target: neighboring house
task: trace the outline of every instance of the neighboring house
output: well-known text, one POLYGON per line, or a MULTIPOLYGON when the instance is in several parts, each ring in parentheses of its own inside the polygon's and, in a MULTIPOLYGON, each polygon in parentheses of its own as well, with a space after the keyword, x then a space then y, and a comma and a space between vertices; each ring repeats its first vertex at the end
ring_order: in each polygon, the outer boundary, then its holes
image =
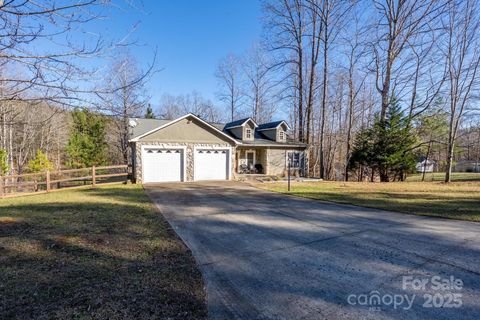
POLYGON ((473 172, 477 173, 480 172, 480 161, 470 160, 462 160, 457 162, 456 162, 453 169, 454 172, 473 172))
POLYGON ((430 160, 425 160, 418 162, 416 165, 416 171, 421 173, 426 172, 433 172, 434 170, 435 162, 430 160))
POLYGON ((191 113, 174 120, 136 119, 130 119, 132 157, 134 180, 140 183, 176 181, 230 180, 245 174, 260 174, 284 176, 287 171, 289 158, 292 172, 296 175, 301 175, 305 168, 305 155, 306 145, 292 141, 288 137, 287 132, 289 128, 285 121, 272 122, 258 125, 250 118, 243 119, 224 124, 209 123, 191 113))

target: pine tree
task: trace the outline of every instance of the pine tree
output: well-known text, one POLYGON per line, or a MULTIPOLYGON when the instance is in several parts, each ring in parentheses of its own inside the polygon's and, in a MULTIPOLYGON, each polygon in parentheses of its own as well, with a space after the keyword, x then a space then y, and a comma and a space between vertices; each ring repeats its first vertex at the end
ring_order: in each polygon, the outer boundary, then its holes
POLYGON ((108 146, 106 140, 106 120, 104 116, 91 112, 85 109, 82 110, 76 109, 72 112, 73 124, 66 150, 68 158, 68 165, 75 168, 88 167, 96 165, 104 165, 107 161, 107 148, 108 146))
POLYGON ((150 104, 147 107, 145 115, 146 120, 147 119, 154 119, 156 118, 152 108, 150 104))
POLYGON ((397 100, 392 98, 384 121, 377 117, 373 126, 365 129, 358 134, 355 140, 349 165, 352 171, 362 166, 366 166, 370 168, 373 177, 377 171, 382 182, 388 182, 391 178, 403 180, 406 173, 412 171, 415 167, 415 156, 413 152, 415 143, 417 139, 413 131, 409 125, 409 119, 405 117, 397 100))
POLYGON ((28 163, 28 168, 30 172, 34 173, 41 172, 54 169, 52 164, 47 157, 41 150, 38 150, 34 159, 31 159, 28 163))
POLYGON ((8 160, 8 154, 6 150, 2 149, 0 149, 0 175, 7 175, 5 174, 9 171, 8 160))

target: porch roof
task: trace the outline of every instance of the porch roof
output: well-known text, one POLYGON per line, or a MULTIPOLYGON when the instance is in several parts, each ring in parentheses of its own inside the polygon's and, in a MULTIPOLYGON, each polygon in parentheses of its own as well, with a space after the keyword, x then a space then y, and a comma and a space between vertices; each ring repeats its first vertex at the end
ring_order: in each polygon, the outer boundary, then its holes
POLYGON ((245 146, 252 147, 282 147, 286 148, 290 147, 301 148, 306 148, 307 146, 308 145, 302 143, 284 142, 278 142, 270 140, 258 138, 256 138, 252 141, 244 141, 237 139, 236 138, 238 146, 239 147, 245 146))

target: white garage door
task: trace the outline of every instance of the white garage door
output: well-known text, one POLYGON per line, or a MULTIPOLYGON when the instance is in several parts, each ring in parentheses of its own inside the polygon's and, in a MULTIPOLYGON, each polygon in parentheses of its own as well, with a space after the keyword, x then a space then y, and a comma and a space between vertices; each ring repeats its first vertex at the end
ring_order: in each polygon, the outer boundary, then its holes
POLYGON ((227 149, 216 150, 210 149, 196 149, 194 159, 194 180, 224 180, 228 179, 228 172, 229 150, 227 149))
POLYGON ((143 183, 156 182, 170 182, 183 181, 183 149, 175 149, 153 148, 147 148, 143 150, 142 158, 143 160, 143 183))

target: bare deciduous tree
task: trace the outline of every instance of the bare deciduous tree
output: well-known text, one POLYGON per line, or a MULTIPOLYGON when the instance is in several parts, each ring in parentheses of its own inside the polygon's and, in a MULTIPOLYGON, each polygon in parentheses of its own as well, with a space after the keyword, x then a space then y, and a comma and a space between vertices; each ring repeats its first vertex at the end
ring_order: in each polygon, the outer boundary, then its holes
POLYGON ((448 94, 449 106, 449 123, 447 153, 447 164, 445 182, 450 182, 452 169, 454 150, 460 123, 462 119, 471 107, 474 99, 473 92, 479 89, 478 71, 480 64, 480 39, 478 32, 480 25, 480 14, 478 1, 472 0, 465 0, 463 1, 451 1, 448 6, 448 13, 445 19, 445 24, 447 35, 446 45, 445 49, 446 55, 446 62, 448 69, 448 82, 449 90, 448 94))
POLYGON ((351 154, 353 130, 354 130, 354 123, 356 116, 358 100, 358 96, 364 87, 364 83, 367 77, 367 73, 362 72, 361 60, 365 55, 365 35, 368 30, 361 25, 358 19, 357 13, 353 18, 353 26, 349 30, 349 35, 346 40, 345 51, 346 60, 348 61, 347 66, 347 80, 348 92, 346 117, 345 121, 346 125, 345 150, 344 175, 345 182, 349 180, 349 170, 348 165, 351 154))
POLYGON ((172 120, 188 113, 192 113, 209 122, 214 123, 220 123, 226 120, 221 111, 208 99, 201 96, 198 92, 195 91, 190 94, 182 95, 163 95, 160 102, 160 106, 158 112, 162 118, 168 119, 172 120))
POLYGON ((105 89, 100 90, 108 93, 99 93, 100 101, 98 108, 102 111, 113 116, 113 123, 117 138, 117 145, 123 157, 124 163, 128 163, 130 158, 129 153, 129 118, 136 117, 141 117, 147 104, 149 99, 145 89, 145 83, 154 72, 153 66, 144 71, 141 70, 133 56, 127 52, 119 53, 110 68, 110 71, 106 79, 105 89))
POLYGON ((100 56, 105 48, 103 40, 100 36, 89 33, 86 28, 90 22, 101 19, 101 8, 107 6, 107 2, 96 0, 64 1, 61 5, 53 0, 43 1, 1 1, 0 6, 0 23, 2 27, 0 34, 0 63, 2 70, 2 75, 0 79, 1 92, 0 101, 20 100, 29 101, 47 101, 69 105, 81 100, 83 95, 92 90, 92 84, 87 82, 95 78, 95 70, 89 70, 84 66, 86 61, 100 56), (70 38, 75 33, 75 39, 70 38))
POLYGON ((243 90, 246 99, 246 103, 251 109, 251 115, 256 122, 261 123, 270 121, 276 110, 275 102, 276 97, 275 90, 278 84, 277 80, 273 77, 270 60, 263 48, 257 43, 255 43, 246 54, 242 61, 242 67, 246 80, 245 88, 243 90))
POLYGON ((377 30, 377 37, 372 45, 375 66, 374 68, 376 75, 376 87, 381 96, 380 118, 383 122, 386 117, 386 113, 392 94, 393 83, 397 75, 394 74, 397 67, 401 70, 402 65, 399 61, 404 53, 413 45, 412 40, 420 34, 430 32, 435 20, 441 15, 445 8, 445 1, 420 0, 374 0, 375 7, 378 11, 378 20, 374 25, 372 30, 377 30), (401 65, 396 66, 397 63, 401 65))
POLYGON ((215 73, 220 85, 220 90, 218 94, 219 99, 228 105, 231 117, 231 122, 236 117, 242 104, 243 94, 242 89, 242 82, 240 70, 241 70, 241 63, 238 57, 232 54, 229 54, 219 62, 215 73))
POLYGON ((292 92, 289 97, 293 104, 296 111, 294 116, 296 132, 299 140, 305 141, 304 96, 305 92, 304 79, 304 42, 306 23, 305 8, 306 0, 283 0, 264 2, 264 8, 267 15, 266 24, 266 30, 269 35, 270 50, 276 54, 276 59, 275 66, 281 68, 287 72, 284 78, 287 82, 287 90, 292 92))

